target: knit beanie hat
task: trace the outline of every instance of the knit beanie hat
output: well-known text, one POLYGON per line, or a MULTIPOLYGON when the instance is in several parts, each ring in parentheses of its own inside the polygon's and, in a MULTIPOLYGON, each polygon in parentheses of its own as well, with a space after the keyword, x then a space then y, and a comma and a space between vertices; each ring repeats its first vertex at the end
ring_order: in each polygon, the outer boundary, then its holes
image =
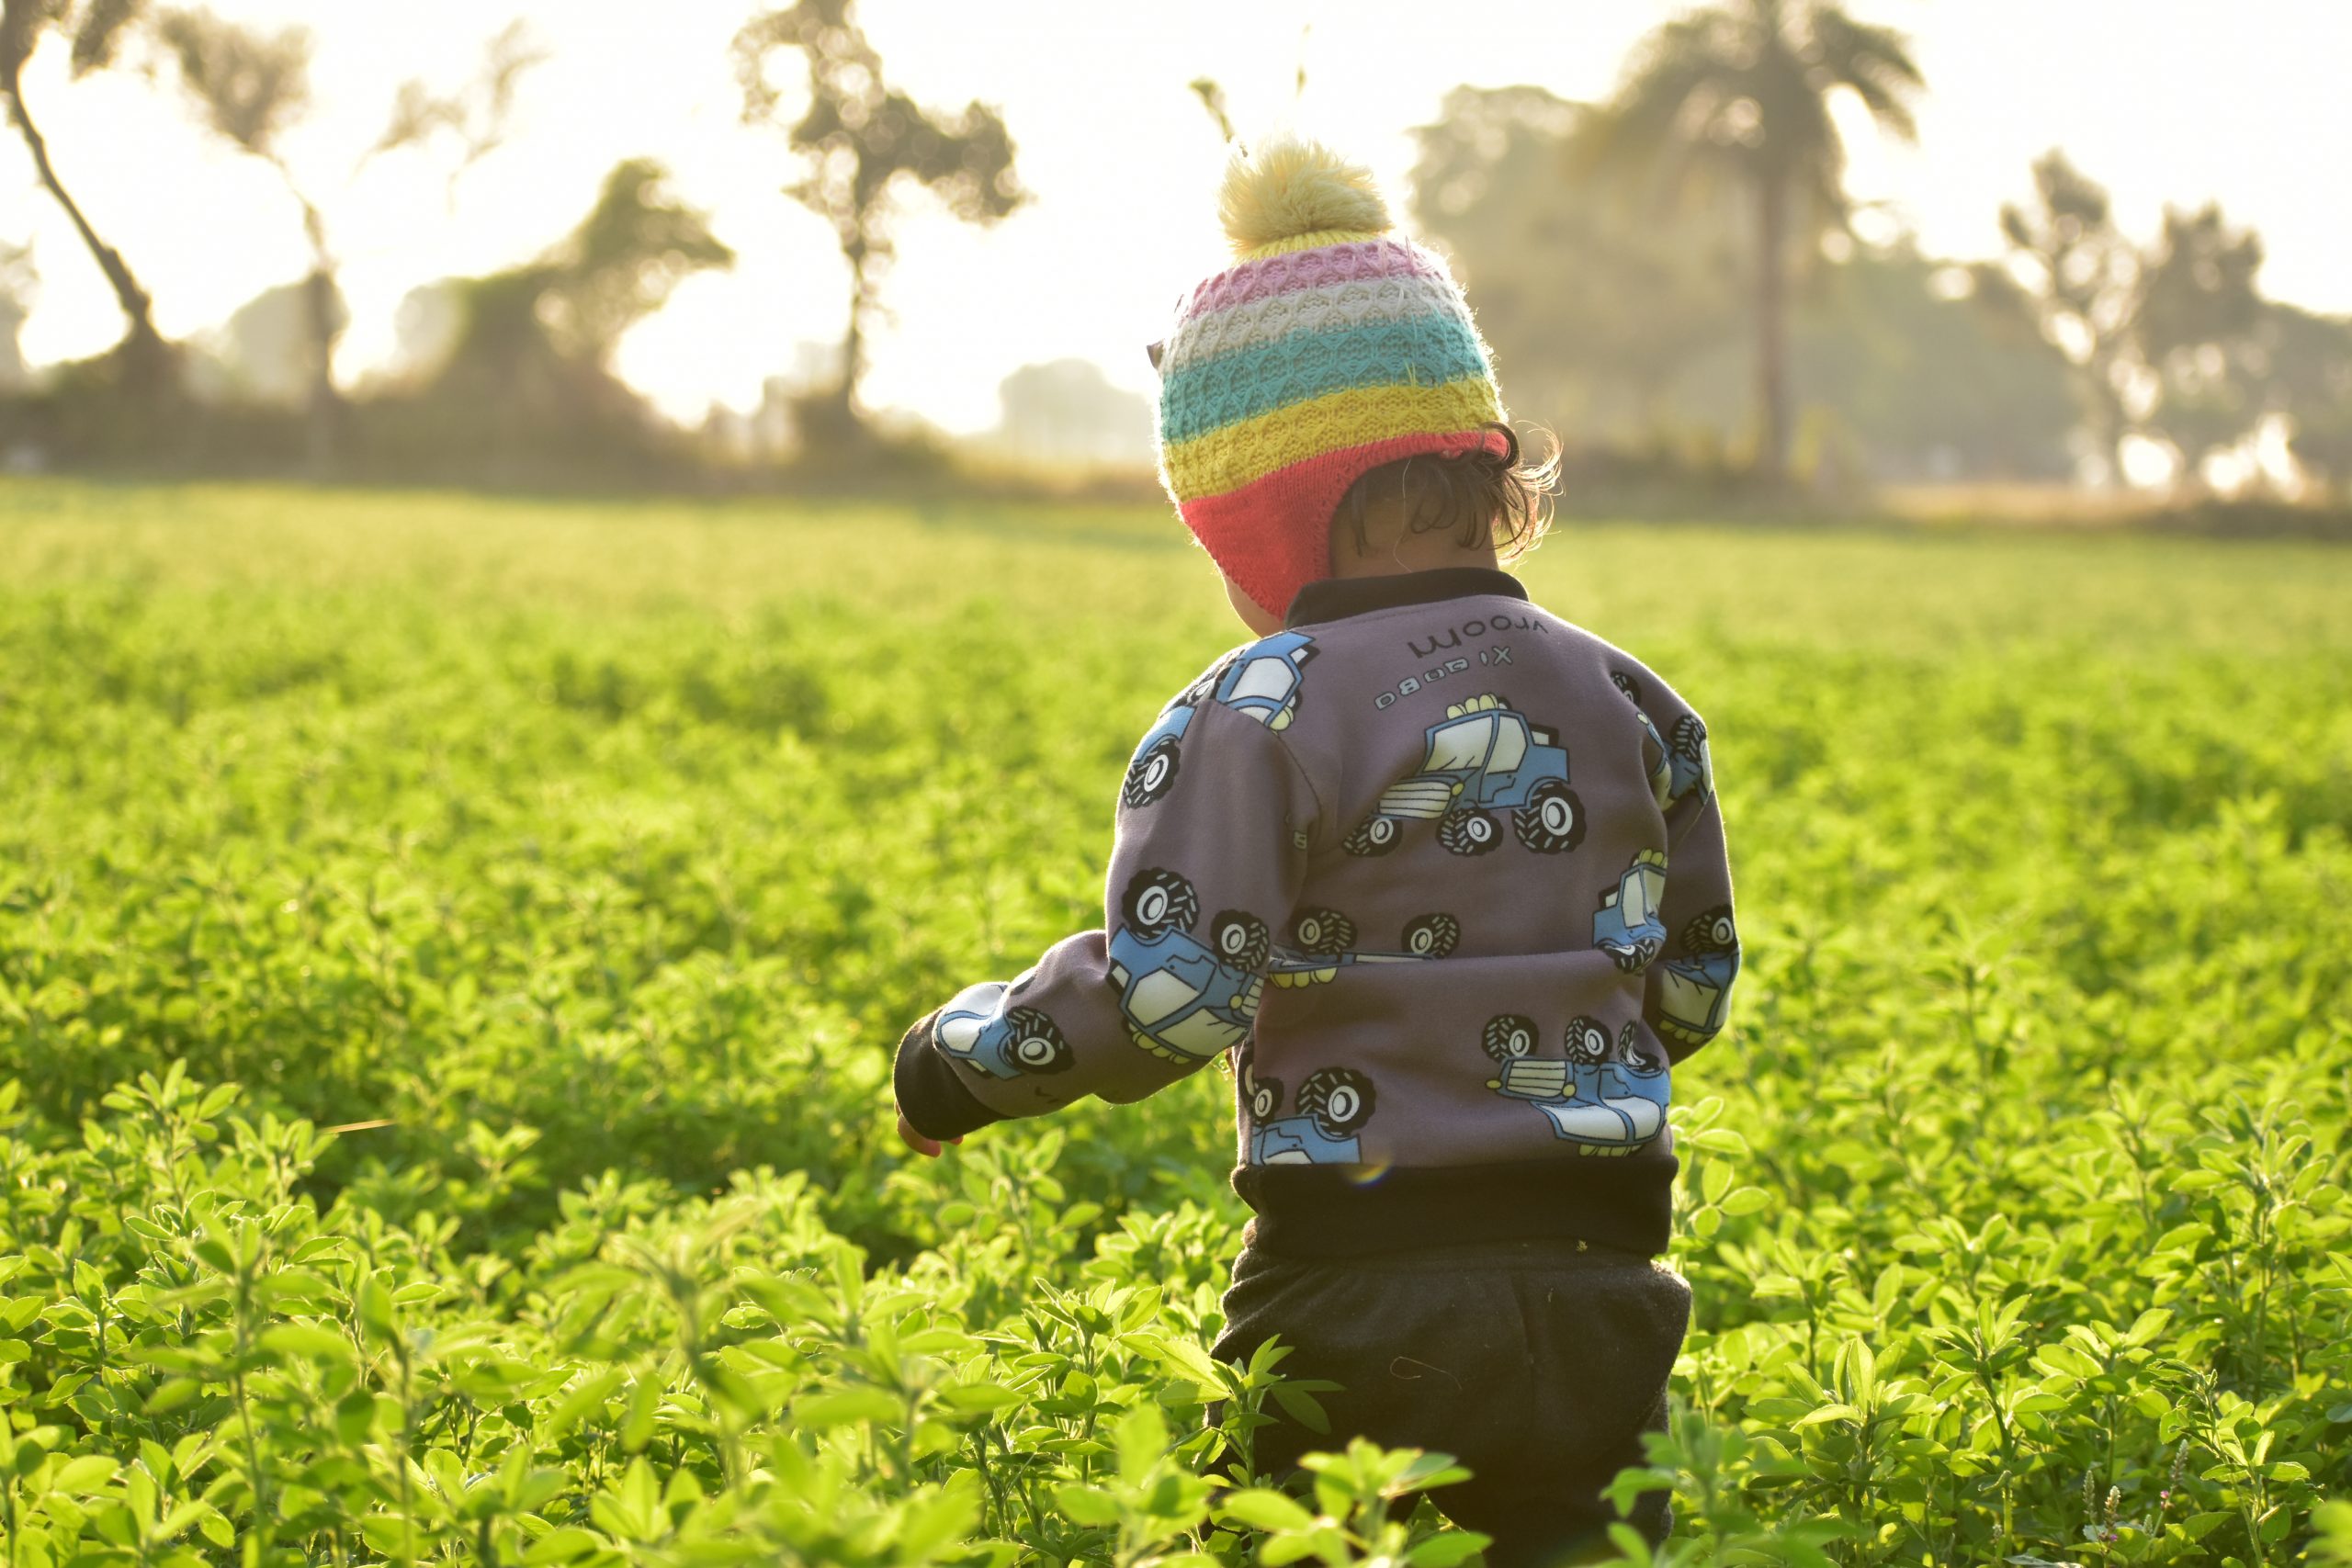
POLYGON ((1329 575, 1329 532, 1337 503, 1364 471, 1412 456, 1509 450, 1502 433, 1486 427, 1505 418, 1488 355, 1460 289, 1439 257, 1390 233, 1390 219, 1367 171, 1313 142, 1282 139, 1236 158, 1226 174, 1219 207, 1238 264, 1203 281, 1180 303, 1175 326, 1160 352, 1160 475, 1183 520, 1224 570, 1259 605, 1279 616, 1303 585, 1329 575))

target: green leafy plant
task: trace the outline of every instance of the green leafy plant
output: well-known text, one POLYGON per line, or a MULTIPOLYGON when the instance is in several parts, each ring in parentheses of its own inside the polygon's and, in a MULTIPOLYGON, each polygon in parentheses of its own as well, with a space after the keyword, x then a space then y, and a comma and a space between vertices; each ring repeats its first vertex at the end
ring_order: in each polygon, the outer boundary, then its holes
MULTIPOLYGON (((1477 1543, 1442 1522, 1449 1461, 1330 1438, 1302 1481, 1260 1472, 1254 1437, 1273 1416, 1328 1426, 1329 1393, 1274 1343, 1212 1360, 1244 1213, 1230 1190, 1230 1084, 1206 1074, 1147 1102, 988 1129, 936 1163, 906 1156, 887 1125, 888 1054, 907 1021, 1098 915, 1107 803, 1156 705, 1238 634, 1164 519, 1092 513, 534 502, 11 481, 0 497, 0 1564, 425 1564, 1466 1562, 1477 1543)), ((1663 1547, 1614 1536, 1624 1562, 1688 1564, 2352 1562, 2352 647, 2332 554, 2294 546, 1677 531, 1589 526, 1529 565, 1534 595, 1673 672, 1713 728, 1751 953, 1733 1033, 1677 1069, 1677 1268, 1697 1297, 1667 1427, 1613 1495, 1670 1492, 1678 1522, 1663 1547)))

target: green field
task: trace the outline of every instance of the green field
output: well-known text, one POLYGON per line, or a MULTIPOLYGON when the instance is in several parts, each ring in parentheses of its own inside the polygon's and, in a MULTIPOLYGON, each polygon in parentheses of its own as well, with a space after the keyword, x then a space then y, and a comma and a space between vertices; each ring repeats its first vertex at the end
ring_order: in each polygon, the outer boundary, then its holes
MULTIPOLYGON (((1336 1463, 1306 1506, 1212 1485, 1279 1375, 1206 1360, 1238 1229, 1228 1085, 1208 1073, 1149 1102, 988 1130, 933 1165, 891 1136, 886 1066, 900 1029, 968 979, 1008 975, 1100 909, 1111 807, 1126 754, 1164 698, 1242 634, 1172 519, 1012 507, 541 502, 441 495, 0 483, 0 1562, 74 1563, 1458 1562, 1466 1544, 1431 1518, 1379 1528, 1373 1499, 1402 1460, 1336 1463)), ((1665 671, 1711 722, 1749 956, 1731 1032, 1677 1074, 1684 1175, 1673 1256, 1699 1299, 1662 1467, 1678 1474, 1677 1562, 2352 1562, 2352 556, 2313 546, 1575 525, 1527 563, 1535 597, 1665 671)))

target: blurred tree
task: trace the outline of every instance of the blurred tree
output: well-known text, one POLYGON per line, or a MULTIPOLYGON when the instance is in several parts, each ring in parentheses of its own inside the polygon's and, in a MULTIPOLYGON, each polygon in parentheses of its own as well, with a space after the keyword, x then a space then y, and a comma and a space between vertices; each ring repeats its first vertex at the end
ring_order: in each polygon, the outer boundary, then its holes
MULTIPOLYGON (((299 209, 313 261, 301 288, 310 344, 308 447, 314 472, 333 468, 345 411, 333 367, 337 342, 347 321, 324 217, 284 152, 284 136, 311 108, 309 69, 314 43, 308 29, 295 26, 270 33, 248 28, 205 10, 174 10, 157 16, 155 33, 188 96, 214 134, 275 170, 299 209)), ((542 59, 518 21, 491 40, 482 73, 473 87, 445 98, 435 97, 417 81, 402 85, 387 131, 359 162, 451 130, 460 140, 464 153, 450 175, 451 182, 499 142, 520 73, 542 59)))
POLYGON ((2136 250, 2114 224, 2107 191, 2076 170, 2062 152, 2052 148, 2032 165, 2037 204, 2030 209, 2005 203, 2000 214, 2000 228, 2030 292, 2044 335, 2078 367, 2077 385, 2088 434, 2112 478, 2121 479, 2121 446, 2133 428, 2125 393, 2132 379, 2132 320, 2141 268, 2136 250))
POLYGON ((6 393, 25 386, 29 375, 20 350, 20 333, 29 312, 38 280, 29 246, 13 246, 0 243, 0 393, 6 393))
MULTIPOLYGON (((1858 246, 1844 262, 1821 266, 1791 313, 1790 355, 1792 398, 1803 412, 1791 471, 1823 489, 1863 479, 1891 483, 2064 479, 2073 468, 2069 438, 2076 415, 2071 364, 2042 339, 2030 309, 2004 272, 1923 257, 1907 238, 1885 246, 1858 246)), ((1728 338, 1688 364, 1667 395, 1688 416, 1727 423, 1739 408, 1738 348, 1728 338)))
POLYGON ((485 47, 482 65, 473 79, 455 91, 438 94, 419 79, 405 81, 398 90, 388 128, 367 156, 424 145, 445 139, 455 141, 459 151, 447 174, 447 190, 453 201, 458 183, 468 171, 504 143, 522 77, 551 56, 536 41, 526 23, 517 18, 492 39, 485 47))
POLYGON ((1584 155, 1592 164, 1661 174, 1671 187, 1686 185, 1692 176, 1728 175, 1753 200, 1757 399, 1760 420, 1758 468, 1769 480, 1783 472, 1790 429, 1785 272, 1795 236, 1813 254, 1823 232, 1845 222, 1844 151, 1827 104, 1835 93, 1851 92, 1883 130, 1907 141, 1917 137, 1910 104, 1923 82, 1903 34, 1860 22, 1826 0, 1734 0, 1678 17, 1651 33, 1611 100, 1587 128, 1584 155))
POLYGON ((2290 421, 2289 450, 2295 461, 2321 491, 2352 502, 2352 320, 2320 316, 2290 305, 2267 305, 2262 333, 2270 371, 2271 405, 2290 421))
MULTIPOLYGON (((2199 485, 2216 455, 2251 449, 2265 421, 2298 403, 2297 424, 2319 433, 2332 419, 2317 389, 2326 378, 2293 355, 2325 337, 2262 299, 2258 283, 2264 248, 2252 230, 2232 230, 2217 204, 2194 212, 2166 207, 2162 233, 2144 252, 2119 231, 2106 192, 2053 149, 2032 165, 2037 197, 2032 209, 2005 205, 2000 225, 2045 337, 2075 365, 2086 430, 2103 466, 2120 480, 2125 445, 2136 437, 2169 449, 2178 484, 2199 485), (2288 386, 2290 361, 2300 383, 2288 386)), ((2305 449, 2325 445, 2314 433, 2305 449)))
POLYGON ((126 30, 140 18, 145 0, 0 0, 0 91, 7 99, 10 116, 30 152, 40 181, 64 210, 113 290, 128 324, 118 351, 124 386, 141 396, 154 396, 170 391, 172 355, 153 324, 152 299, 119 251, 100 239, 83 209, 64 188, 23 95, 23 72, 44 36, 52 31, 70 40, 72 73, 77 78, 112 63, 126 30))
POLYGON ((335 344, 347 319, 336 280, 322 212, 298 181, 281 146, 285 131, 306 113, 310 105, 309 66, 313 46, 309 29, 293 26, 270 34, 247 28, 204 10, 167 10, 155 18, 156 37, 177 68, 182 85, 215 135, 273 169, 298 207, 312 258, 311 271, 300 286, 310 348, 307 402, 310 459, 314 472, 332 468, 342 409, 333 365, 335 344))
POLYGON ((675 201, 665 188, 668 176, 662 165, 650 158, 627 159, 609 172, 594 208, 551 257, 553 277, 538 313, 559 352, 605 370, 627 329, 661 309, 677 285, 697 271, 731 268, 735 254, 710 231, 707 214, 675 201))
POLYGON ((1004 378, 1000 387, 1001 414, 997 441, 1006 449, 1021 457, 1056 463, 1148 464, 1154 453, 1153 414, 1148 399, 1111 384, 1096 363, 1080 357, 1022 366, 1004 378))
MULTIPOLYGON (((520 454, 593 451, 608 439, 643 428, 642 405, 611 372, 610 359, 626 330, 660 308, 679 281, 697 271, 731 266, 734 254, 709 231, 707 216, 670 197, 662 166, 650 159, 630 159, 609 171, 594 206, 573 231, 535 262, 486 276, 449 281, 435 288, 447 299, 448 350, 417 397, 447 416, 442 436, 453 446, 505 460, 520 454)), ((421 319, 434 311, 413 296, 402 316, 421 319)))
POLYGON ((2210 457, 2248 440, 2266 413, 2270 363, 2257 334, 2267 317, 2256 282, 2264 249, 2252 231, 2230 231, 2216 203, 2192 214, 2167 207, 2161 239, 2143 265, 2130 328, 2138 355, 2154 378, 2154 398, 2145 421, 2148 432, 2174 449, 2183 480, 2196 482, 2210 457))
MULTIPOLYGON (((198 336, 185 377, 189 387, 199 397, 292 409, 310 409, 315 391, 314 288, 309 278, 266 288, 237 310, 220 328, 198 336)), ((340 331, 346 313, 339 289, 327 301, 340 331)), ((312 449, 306 454, 315 466, 318 454, 312 449)))
POLYGON ((1446 247, 1498 356, 1514 407, 1586 442, 1643 439, 1671 422, 1666 392, 1687 365, 1735 332, 1732 215, 1723 201, 1665 214, 1636 212, 1617 189, 1573 171, 1566 155, 1588 110, 1531 85, 1493 89, 1462 86, 1448 94, 1436 121, 1415 130, 1420 153, 1412 171, 1410 209, 1416 227, 1446 247))
POLYGON ((1924 257, 1905 239, 1887 247, 1860 247, 1846 264, 1823 269, 1820 288, 1800 306, 1793 326, 1793 378, 1800 400, 1838 411, 1874 479, 1943 482, 1965 478, 2051 481, 2069 478, 2073 465, 2067 439, 2075 410, 2070 365, 2039 335, 2030 308, 1998 267, 1958 265, 1924 257))
POLYGON ((747 122, 786 129, 789 145, 804 161, 805 174, 785 191, 830 223, 850 271, 851 288, 839 383, 829 397, 803 411, 804 434, 854 445, 864 433, 855 393, 864 370, 867 315, 876 309, 878 280, 893 254, 894 189, 904 177, 932 191, 958 220, 986 225, 1006 217, 1026 198, 1015 179, 1013 144, 999 113, 976 100, 956 114, 927 109, 885 83, 881 58, 854 19, 854 0, 797 0, 797 4, 757 16, 737 33, 731 50, 747 122), (767 60, 778 49, 799 49, 807 65, 809 101, 795 121, 785 127, 784 94, 767 80, 767 60))

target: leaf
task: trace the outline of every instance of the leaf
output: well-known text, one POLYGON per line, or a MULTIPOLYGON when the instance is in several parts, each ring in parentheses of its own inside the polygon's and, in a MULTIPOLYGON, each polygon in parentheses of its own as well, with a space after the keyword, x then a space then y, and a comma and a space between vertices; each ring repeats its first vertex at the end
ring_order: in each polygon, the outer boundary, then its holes
POLYGON ((1722 1161, 1702 1162, 1700 1185, 1702 1201, 1711 1203, 1720 1202, 1731 1185, 1734 1176, 1733 1167, 1722 1161))
POLYGON ((201 1384, 194 1378, 179 1377, 167 1380, 157 1387, 145 1401, 142 1411, 149 1416, 163 1415, 178 1408, 195 1399, 201 1391, 201 1384))
POLYGON ((1332 1430, 1329 1418, 1320 1403, 1303 1388, 1288 1382, 1273 1384, 1271 1392, 1273 1401, 1293 1420, 1316 1435, 1329 1435, 1332 1430))
POLYGON ((68 1460, 49 1477, 48 1485, 56 1491, 71 1493, 95 1493, 113 1480, 119 1468, 115 1461, 107 1456, 85 1454, 68 1460))
POLYGON ((395 1331, 394 1305, 390 1293, 377 1277, 370 1276, 358 1292, 358 1305, 362 1321, 370 1331, 380 1337, 390 1337, 395 1331))
POLYGON ((1220 1501, 1216 1509, 1221 1517, 1268 1532, 1299 1530, 1309 1527, 1315 1517, 1292 1498, 1281 1493, 1261 1487, 1233 1492, 1220 1501))
POLYGON ((1472 1531, 1455 1529, 1426 1538, 1406 1551, 1403 1561, 1413 1568, 1454 1568, 1490 1544, 1492 1538, 1472 1531))
POLYGON ((791 1421, 795 1427, 814 1431, 859 1423, 902 1421, 906 1413, 904 1404, 889 1393, 878 1388, 858 1387, 804 1396, 792 1402, 791 1421))
POLYGON ((1114 1450, 1117 1455, 1120 1479, 1130 1490, 1139 1487, 1168 1448, 1169 1438, 1165 1420, 1156 1404, 1143 1403, 1120 1417, 1114 1427, 1114 1450))
POLYGON ((550 1531, 526 1549, 521 1561, 527 1565, 568 1562, 605 1548, 605 1541, 593 1531, 576 1527, 561 1527, 550 1531))
POLYGON ((392 1514, 369 1514, 359 1520, 360 1533, 369 1546, 388 1557, 413 1559, 424 1544, 423 1536, 406 1520, 392 1514))
POLYGON ((1260 1548, 1258 1562, 1267 1568, 1280 1568, 1310 1556, 1321 1555, 1333 1562, 1346 1562, 1346 1543, 1338 1529, 1327 1524, 1304 1531, 1284 1534, 1267 1540, 1260 1548))
POLYGON ((1815 1409, 1793 1423, 1795 1428, 1801 1429, 1835 1421, 1860 1422, 1863 1414, 1850 1404, 1832 1404, 1815 1409))
POLYGON ((348 1360, 354 1357, 355 1348, 345 1337, 312 1324, 297 1322, 276 1325, 263 1333, 259 1340, 265 1348, 296 1357, 313 1359, 348 1360))
POLYGON ((156 1536, 167 1540, 176 1537, 200 1519, 214 1513, 210 1506, 199 1501, 190 1501, 178 1504, 168 1510, 156 1527, 156 1536))
POLYGON ((1754 1186, 1746 1186, 1734 1189, 1724 1198, 1721 1206, 1725 1214, 1736 1217, 1758 1212, 1770 1206, 1771 1200, 1770 1195, 1763 1189, 1754 1186))
POLYGON ((1148 1354, 1215 1393, 1221 1394, 1226 1392, 1226 1382, 1216 1364, 1205 1352, 1188 1339, 1137 1332, 1125 1337, 1148 1354))
POLYGON ((947 1385, 938 1391, 937 1397, 951 1411, 963 1415, 992 1413, 1020 1404, 1025 1397, 1016 1390, 991 1383, 963 1383, 947 1385))
POLYGON ((628 1402, 623 1416, 619 1434, 624 1450, 633 1454, 639 1453, 650 1440, 662 1393, 661 1381, 647 1373, 640 1373, 632 1386, 628 1402))
POLYGON ((1084 1526, 1102 1528, 1117 1524, 1122 1514, 1116 1498, 1099 1487, 1075 1483, 1064 1483, 1054 1487, 1053 1495, 1058 1510, 1072 1521, 1084 1526))
POLYGON ((538 1434, 542 1440, 551 1442, 559 1440, 593 1410, 601 1409, 625 1381, 626 1373, 618 1368, 610 1368, 585 1380, 567 1392, 539 1424, 538 1434))

